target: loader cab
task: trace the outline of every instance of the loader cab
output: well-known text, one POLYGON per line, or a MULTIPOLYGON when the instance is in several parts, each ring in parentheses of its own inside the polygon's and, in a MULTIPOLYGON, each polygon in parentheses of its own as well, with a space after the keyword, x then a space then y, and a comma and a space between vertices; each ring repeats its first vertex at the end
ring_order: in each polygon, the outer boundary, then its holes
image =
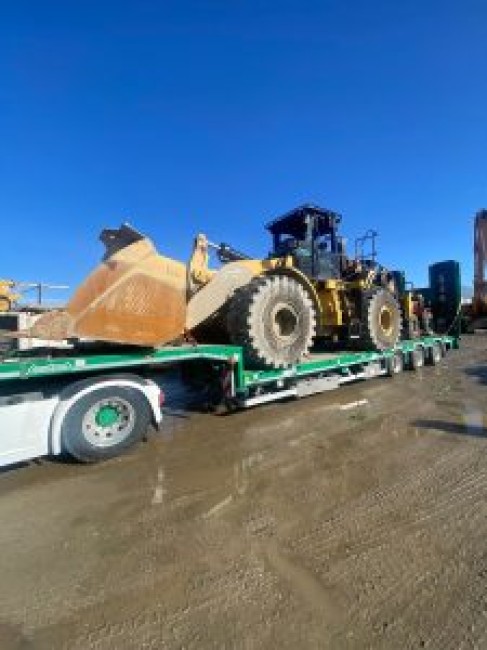
POLYGON ((310 205, 305 205, 292 210, 266 225, 273 238, 273 250, 270 254, 274 257, 282 257, 291 255, 297 268, 306 275, 315 280, 327 280, 341 277, 344 252, 342 239, 337 235, 338 224, 341 220, 341 216, 335 212, 310 205))

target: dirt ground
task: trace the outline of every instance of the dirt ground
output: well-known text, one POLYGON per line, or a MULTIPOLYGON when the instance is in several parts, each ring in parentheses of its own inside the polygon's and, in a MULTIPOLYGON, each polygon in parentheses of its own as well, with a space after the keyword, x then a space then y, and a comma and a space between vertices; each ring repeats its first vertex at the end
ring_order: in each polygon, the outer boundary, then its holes
POLYGON ((390 379, 377 379, 299 401, 267 406, 229 416, 177 413, 168 416, 166 429, 125 457, 95 467, 45 461, 0 474, 0 648, 83 648, 355 648, 487 648, 487 433, 486 426, 487 335, 463 340, 461 351, 449 353, 442 365, 390 379))

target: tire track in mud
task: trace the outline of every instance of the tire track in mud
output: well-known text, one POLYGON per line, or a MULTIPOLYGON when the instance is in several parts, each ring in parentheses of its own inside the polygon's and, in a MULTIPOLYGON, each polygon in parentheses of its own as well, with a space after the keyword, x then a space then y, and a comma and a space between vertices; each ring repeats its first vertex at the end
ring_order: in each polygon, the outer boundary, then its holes
MULTIPOLYGON (((483 536, 473 537, 476 547, 468 546, 469 562, 455 548, 447 561, 443 561, 436 571, 429 571, 422 581, 418 580, 414 590, 409 593, 408 602, 396 600, 387 610, 389 617, 395 622, 388 639, 394 641, 396 647, 428 647, 454 650, 460 647, 486 647, 478 644, 478 639, 485 637, 487 629, 486 621, 487 601, 485 579, 479 577, 486 568, 486 558, 474 555, 482 543, 483 536), (468 601, 464 598, 468 592, 468 601)), ((480 517, 476 523, 480 525, 480 517)))
MULTIPOLYGON (((451 452, 448 458, 442 459, 433 466, 411 476, 407 475, 387 488, 373 491, 356 500, 343 509, 341 505, 338 511, 330 513, 327 521, 298 538, 295 543, 302 548, 307 542, 318 544, 315 550, 319 551, 338 543, 342 543, 348 539, 356 540, 360 535, 359 548, 380 543, 384 536, 395 530, 402 531, 413 528, 423 521, 441 518, 444 507, 454 507, 461 501, 459 496, 454 503, 450 496, 436 496, 448 489, 452 479, 447 475, 458 466, 459 452, 451 452), (394 515, 398 510, 402 513, 423 512, 394 523, 394 515), (393 519, 387 531, 381 530, 381 525, 388 517, 393 519), (402 500, 406 503, 404 509, 398 508, 402 500), (319 543, 314 539, 319 535, 319 543)), ((462 478, 471 467, 467 465, 461 469, 457 487, 453 488, 462 495, 469 486, 479 489, 482 494, 486 491, 483 483, 476 478, 471 480, 462 478)))
MULTIPOLYGON (((438 549, 438 541, 428 537, 421 539, 413 535, 395 536, 391 540, 363 555, 359 559, 364 566, 359 573, 370 581, 360 595, 360 602, 366 606, 366 619, 378 622, 387 619, 395 621, 397 627, 408 630, 408 622, 418 620, 423 609, 427 610, 434 599, 434 595, 442 584, 447 587, 446 596, 451 588, 455 587, 458 575, 467 573, 468 569, 458 552, 458 535, 450 529, 449 545, 444 544, 438 549), (430 544, 431 548, 417 549, 420 543, 430 544), (370 589, 371 583, 376 589, 370 589), (402 620, 402 626, 397 623, 402 620)), ((471 529, 460 526, 461 534, 471 534, 482 522, 484 513, 478 512, 470 516, 471 529)), ((350 562, 346 565, 349 573, 354 575, 354 563, 350 562)), ((474 548, 469 548, 470 555, 476 552, 474 548)), ((357 608, 351 615, 359 615, 357 608)), ((440 530, 438 536, 447 531, 440 530)))
POLYGON ((327 626, 335 626, 344 620, 344 608, 343 599, 336 588, 330 585, 326 585, 315 577, 312 572, 300 564, 293 558, 274 543, 268 541, 257 545, 258 553, 263 556, 271 569, 280 576, 292 591, 296 592, 299 598, 304 601, 309 609, 320 617, 323 624, 327 626))
MULTIPOLYGON (((332 584, 351 584, 352 601, 349 616, 360 627, 374 628, 376 634, 383 634, 382 623, 389 629, 389 625, 383 617, 401 618, 403 631, 408 631, 407 621, 417 619, 422 610, 431 600, 431 584, 435 585, 448 571, 453 577, 458 563, 458 550, 466 536, 476 541, 469 549, 473 558, 485 537, 486 507, 487 499, 486 470, 480 467, 485 456, 479 445, 469 445, 463 449, 453 448, 431 466, 418 471, 404 472, 388 487, 369 493, 331 514, 325 523, 293 539, 292 548, 332 584), (421 587, 426 595, 417 606, 408 606, 408 600, 415 601, 421 587), (434 548, 418 553, 418 545, 430 544, 434 548), (434 551, 439 546, 437 559, 434 551)), ((435 641, 433 647, 446 647, 435 641)), ((458 635, 450 647, 459 642, 458 635)), ((423 635, 419 641, 423 642, 428 635, 423 635)), ((478 632, 485 634, 482 627, 478 632)))
MULTIPOLYGON (((461 451, 455 448, 450 450, 429 467, 419 470, 407 471, 398 476, 394 483, 366 493, 354 501, 345 505, 341 504, 328 514, 328 520, 299 536, 299 545, 319 534, 323 543, 341 540, 346 529, 352 527, 358 532, 359 527, 363 527, 365 533, 370 527, 370 518, 375 509, 384 517, 393 514, 397 509, 398 500, 408 501, 406 490, 413 499, 413 504, 417 497, 418 489, 422 487, 422 495, 431 493, 429 500, 425 504, 434 500, 434 495, 445 488, 441 481, 443 474, 450 483, 452 470, 458 469, 458 463, 464 456, 466 461, 471 459, 473 453, 469 449, 461 451), (430 490, 425 489, 431 484, 430 490)), ((417 456, 424 456, 424 450, 419 450, 417 456)), ((462 473, 466 469, 472 468, 462 468, 462 473)), ((472 465, 476 462, 474 458, 472 465)))
MULTIPOLYGON (((328 580, 338 583, 354 573, 349 567, 355 562, 373 562, 366 554, 379 553, 376 575, 388 574, 389 581, 381 580, 382 597, 377 599, 367 616, 381 618, 380 611, 404 610, 404 599, 429 581, 436 580, 447 567, 439 567, 438 571, 428 570, 428 563, 433 559, 427 555, 424 562, 419 562, 410 548, 400 548, 421 544, 429 526, 444 526, 446 535, 451 533, 451 517, 456 517, 460 535, 451 539, 454 546, 468 530, 468 526, 481 524, 484 513, 486 471, 479 468, 480 462, 474 451, 481 457, 483 447, 476 444, 473 452, 470 445, 463 449, 458 444, 441 450, 442 455, 427 467, 417 470, 413 461, 424 462, 424 454, 432 444, 431 439, 426 437, 422 440, 414 440, 414 451, 407 450, 409 464, 390 486, 369 492, 344 508, 342 503, 333 513, 326 513, 329 520, 328 526, 321 525, 306 536, 313 538, 327 530, 328 535, 322 543, 321 551, 326 554, 327 546, 344 543, 344 536, 352 546, 346 566, 335 576, 331 570, 324 574, 328 580), (409 566, 415 566, 413 574, 407 572, 409 566), (387 557, 389 552, 395 559, 388 562, 387 557), (358 543, 356 538, 361 535, 362 539, 358 543)), ((302 554, 304 537, 300 535, 293 542, 294 550, 302 554)), ((312 565, 320 554, 319 544, 313 548, 312 565)), ((350 614, 359 619, 359 611, 351 607, 350 614)), ((448 563, 454 568, 456 560, 454 556, 448 563)), ((315 583, 320 584, 319 575, 315 583)), ((306 491, 310 497, 309 485, 306 491)), ((362 594, 361 603, 366 598, 362 594)))
MULTIPOLYGON (((64 617, 52 624, 39 627, 33 636, 36 648, 68 647, 72 650, 90 648, 115 648, 119 650, 138 647, 161 648, 185 647, 190 648, 213 647, 211 640, 219 638, 218 628, 227 617, 229 626, 242 608, 250 611, 263 608, 257 599, 264 598, 269 604, 273 601, 276 579, 272 573, 264 571, 262 558, 253 555, 248 562, 233 563, 218 576, 208 571, 190 577, 183 571, 180 579, 184 577, 188 582, 187 589, 180 599, 180 605, 174 609, 174 599, 167 579, 160 578, 148 585, 141 583, 121 594, 108 595, 100 593, 98 598, 87 606, 77 608, 76 616, 64 617), (64 647, 62 639, 71 639, 64 647)), ((268 608, 269 622, 274 614, 272 608, 268 608)), ((259 615, 254 611, 254 615, 257 620, 259 615)))

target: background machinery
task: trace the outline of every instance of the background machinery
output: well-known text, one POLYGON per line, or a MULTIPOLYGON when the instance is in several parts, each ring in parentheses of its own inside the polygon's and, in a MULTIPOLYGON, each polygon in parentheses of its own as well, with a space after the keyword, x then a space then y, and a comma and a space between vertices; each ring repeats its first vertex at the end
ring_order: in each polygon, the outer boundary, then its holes
POLYGON ((15 309, 26 311, 40 312, 53 307, 52 301, 45 302, 45 295, 46 291, 57 290, 65 290, 69 288, 67 285, 57 285, 38 282, 27 282, 21 281, 0 279, 0 313, 10 312, 15 309), (28 301, 26 298, 26 294, 35 290, 36 299, 28 301))
POLYGON ((66 285, 56 285, 38 282, 28 282, 12 280, 0 280, 0 353, 10 352, 44 346, 46 341, 37 341, 32 337, 26 337, 20 338, 12 335, 16 332, 32 328, 41 315, 52 309, 60 309, 60 301, 50 299, 46 300, 46 294, 52 290, 64 290, 70 288, 66 285), (29 299, 35 291, 35 299, 29 299))
POLYGON ((476 215, 475 219, 474 234, 474 299, 473 301, 474 313, 478 313, 483 315, 487 314, 487 281, 485 276, 485 272, 487 261, 487 210, 480 210, 476 215))
MULTIPOLYGON (((481 330, 487 328, 487 281, 486 276, 487 254, 487 210, 483 209, 476 213, 474 221, 474 271, 473 294, 472 300, 463 302, 461 306, 461 320, 462 330, 473 334, 477 329, 481 330)), ((460 294, 461 301, 461 288, 459 288, 460 294)))
POLYGON ((11 280, 0 279, 0 313, 9 312, 20 298, 20 294, 15 291, 16 283, 15 281, 11 280))

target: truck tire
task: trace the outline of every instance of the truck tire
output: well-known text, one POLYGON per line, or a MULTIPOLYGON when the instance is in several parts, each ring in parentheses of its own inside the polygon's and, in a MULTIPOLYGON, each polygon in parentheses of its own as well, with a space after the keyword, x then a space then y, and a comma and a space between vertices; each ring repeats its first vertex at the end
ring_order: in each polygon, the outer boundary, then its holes
POLYGON ((135 388, 121 387, 102 387, 79 398, 67 411, 61 426, 61 437, 63 449, 79 461, 89 463, 118 456, 141 439, 151 423, 151 410, 147 399, 135 388))
POLYGON ((393 377, 399 374, 403 371, 404 367, 404 357, 402 352, 398 350, 386 359, 386 365, 387 375, 393 377))
POLYGON ((435 343, 428 348, 427 362, 431 365, 436 365, 441 362, 442 356, 442 352, 441 347, 439 343, 435 343))
POLYGON ((246 364, 255 368, 263 368, 267 367, 282 368, 301 361, 303 357, 308 351, 312 344, 316 329, 316 313, 311 299, 305 288, 295 279, 286 275, 270 275, 255 278, 247 285, 237 290, 230 303, 227 319, 227 326, 231 343, 243 347, 246 364))
POLYGON ((362 312, 360 346, 364 349, 382 351, 386 349, 392 348, 399 342, 402 329, 402 320, 400 308, 398 303, 394 296, 388 291, 383 288, 364 292, 362 299, 362 312))
POLYGON ((415 371, 421 368, 425 365, 425 352, 423 346, 417 346, 410 354, 410 369, 415 371))

